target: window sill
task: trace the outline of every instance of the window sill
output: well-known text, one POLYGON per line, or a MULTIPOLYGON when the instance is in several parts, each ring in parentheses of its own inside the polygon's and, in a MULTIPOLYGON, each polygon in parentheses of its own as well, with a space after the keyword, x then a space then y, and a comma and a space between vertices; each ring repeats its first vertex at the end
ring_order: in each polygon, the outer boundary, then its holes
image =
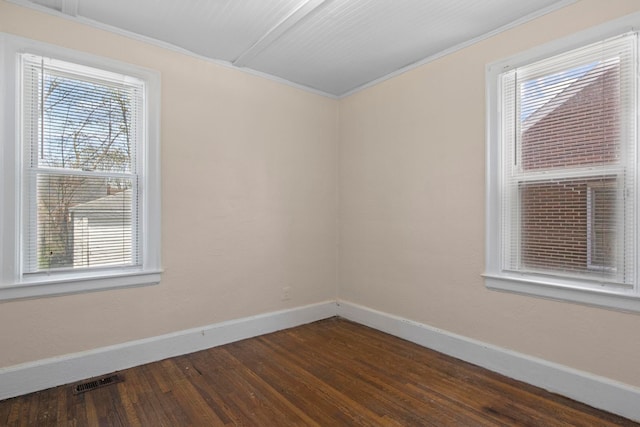
POLYGON ((159 284, 161 276, 161 270, 154 270, 150 271, 141 271, 121 273, 115 273, 93 277, 89 276, 76 277, 57 277, 53 278, 50 276, 43 280, 42 277, 8 286, 0 287, 0 301, 46 297, 97 291, 120 288, 134 287, 159 284))
POLYGON ((485 284, 488 289, 515 293, 532 296, 581 304, 629 312, 640 313, 640 296, 630 291, 605 289, 598 289, 559 284, 530 277, 516 277, 505 275, 484 274, 485 284))

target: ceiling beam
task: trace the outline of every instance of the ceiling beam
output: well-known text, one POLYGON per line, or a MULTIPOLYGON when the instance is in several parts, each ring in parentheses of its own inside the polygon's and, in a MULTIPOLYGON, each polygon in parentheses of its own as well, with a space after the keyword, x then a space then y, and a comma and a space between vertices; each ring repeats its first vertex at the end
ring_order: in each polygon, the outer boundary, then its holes
POLYGON ((328 4, 331 0, 307 0, 303 2, 263 35, 260 39, 245 51, 238 56, 232 63, 234 66, 241 67, 246 65, 261 52, 267 48, 280 37, 285 33, 300 23, 301 21, 328 4))

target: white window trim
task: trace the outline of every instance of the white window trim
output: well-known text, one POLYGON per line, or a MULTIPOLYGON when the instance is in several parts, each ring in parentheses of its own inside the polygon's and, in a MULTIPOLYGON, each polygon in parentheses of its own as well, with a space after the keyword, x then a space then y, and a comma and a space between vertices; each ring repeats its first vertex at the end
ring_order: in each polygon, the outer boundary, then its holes
MULTIPOLYGON (((631 31, 640 31, 640 13, 635 13, 624 17, 529 50, 491 64, 486 67, 486 157, 485 200, 486 204, 485 231, 485 271, 483 275, 486 287, 493 290, 502 291, 625 311, 640 312, 640 286, 637 279, 634 289, 604 287, 578 280, 566 280, 553 277, 535 276, 509 271, 503 271, 501 264, 502 255, 500 226, 500 215, 502 178, 501 173, 502 167, 500 129, 500 98, 498 82, 498 76, 506 70, 531 63, 557 54, 631 31)), ((635 255, 636 269, 640 269, 640 249, 635 255)), ((640 216, 640 207, 636 201, 636 217, 640 216)))
POLYGON ((7 34, 0 33, 0 108, 0 124, 2 144, 0 148, 0 237, 0 300, 7 300, 67 294, 116 288, 158 284, 161 276, 161 232, 160 117, 160 74, 156 71, 7 34), (20 256, 22 205, 19 192, 21 167, 20 132, 19 60, 19 53, 30 53, 140 78, 145 81, 146 117, 146 153, 142 160, 143 194, 141 210, 142 238, 142 268, 107 269, 95 272, 73 273, 66 275, 37 275, 29 278, 21 274, 20 256))

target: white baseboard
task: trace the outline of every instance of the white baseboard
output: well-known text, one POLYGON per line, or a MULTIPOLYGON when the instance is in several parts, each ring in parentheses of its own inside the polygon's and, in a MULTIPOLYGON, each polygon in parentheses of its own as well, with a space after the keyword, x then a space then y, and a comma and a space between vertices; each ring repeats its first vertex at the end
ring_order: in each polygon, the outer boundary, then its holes
POLYGON ((178 332, 73 354, 21 364, 0 369, 0 400, 117 371, 168 358, 193 352, 335 316, 339 316, 390 334, 471 363, 633 420, 640 421, 640 389, 629 385, 485 343, 396 316, 344 301, 328 301, 322 303, 228 321, 178 332))
POLYGON ((120 370, 241 340, 335 316, 336 312, 336 301, 327 302, 233 320, 159 336, 62 356, 21 364, 0 369, 0 400, 86 379, 120 370))
POLYGON ((410 341, 420 345, 530 384, 636 421, 640 421, 640 388, 626 384, 513 351, 485 343, 419 323, 344 301, 337 302, 337 315, 353 321, 410 341))

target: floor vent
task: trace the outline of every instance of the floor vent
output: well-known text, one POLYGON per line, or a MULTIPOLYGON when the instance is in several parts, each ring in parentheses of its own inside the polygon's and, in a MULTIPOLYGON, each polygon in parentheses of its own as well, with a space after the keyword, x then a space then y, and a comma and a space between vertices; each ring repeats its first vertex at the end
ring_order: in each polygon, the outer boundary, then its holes
POLYGON ((117 383, 123 381, 123 378, 116 374, 104 377, 103 377, 83 383, 77 385, 73 387, 74 394, 78 394, 93 390, 102 387, 117 383))

